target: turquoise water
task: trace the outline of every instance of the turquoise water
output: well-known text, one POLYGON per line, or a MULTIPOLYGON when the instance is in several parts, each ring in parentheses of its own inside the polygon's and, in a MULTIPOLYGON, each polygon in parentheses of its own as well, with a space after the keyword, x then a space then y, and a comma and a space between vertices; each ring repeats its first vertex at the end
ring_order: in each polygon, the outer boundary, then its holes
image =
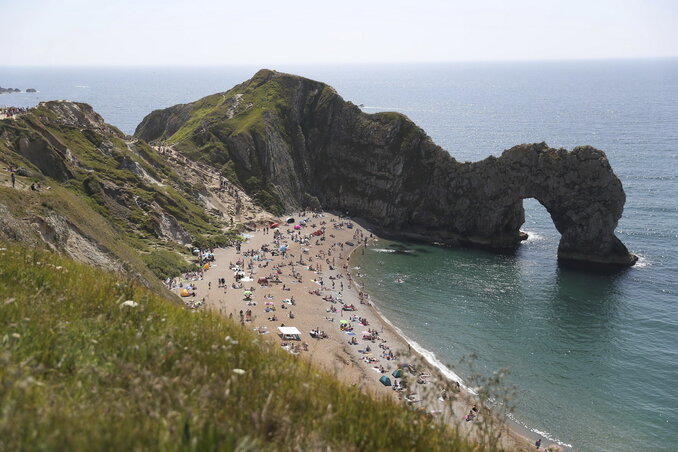
MULTIPOLYGON (((397 327, 444 362, 455 365, 461 357, 477 352, 479 369, 489 372, 506 366, 511 369, 510 381, 518 386, 516 420, 573 446, 575 450, 621 451, 678 449, 678 119, 678 60, 580 62, 290 67, 273 68, 327 81, 345 98, 363 106, 366 112, 394 110, 407 114, 459 160, 478 160, 522 142, 546 142, 553 147, 590 144, 604 150, 626 190, 627 203, 616 233, 641 260, 637 267, 613 275, 597 275, 557 268, 555 258, 558 236, 545 209, 533 200, 526 200, 526 229, 532 236, 513 257, 465 249, 445 249, 418 244, 381 242, 377 249, 403 248, 412 252, 382 252, 371 249, 356 258, 366 275, 363 280, 378 307, 397 327), (406 275, 404 284, 393 283, 399 275, 406 275)), ((226 90, 251 76, 258 67, 225 68, 42 68, 0 68, 0 86, 35 87, 40 93, 1 95, 0 105, 29 106, 40 100, 67 98, 90 103, 110 122, 129 134, 148 111, 226 90)), ((461 365, 454 370, 464 378, 467 370, 461 365)))

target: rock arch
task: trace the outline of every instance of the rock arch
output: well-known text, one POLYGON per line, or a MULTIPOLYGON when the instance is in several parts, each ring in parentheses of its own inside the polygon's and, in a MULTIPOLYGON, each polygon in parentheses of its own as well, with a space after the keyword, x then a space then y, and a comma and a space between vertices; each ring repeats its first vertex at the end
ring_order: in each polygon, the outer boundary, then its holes
POLYGON ((563 262, 624 266, 633 265, 636 259, 613 233, 623 210, 625 195, 603 152, 586 145, 569 151, 549 148, 545 143, 520 145, 507 150, 499 157, 490 157, 478 162, 458 162, 406 117, 397 113, 366 114, 353 104, 345 101, 329 86, 309 79, 262 69, 252 79, 219 96, 224 106, 208 111, 203 110, 201 101, 154 112, 145 118, 134 134, 147 140, 171 137, 175 130, 183 130, 180 150, 195 158, 207 159, 220 168, 226 160, 235 162, 235 173, 256 174, 285 210, 291 211, 301 207, 320 206, 362 217, 383 231, 398 236, 448 244, 474 244, 498 249, 515 248, 521 241, 520 227, 524 221, 523 198, 535 198, 545 206, 561 236, 557 257, 563 262), (218 140, 225 156, 215 152, 208 156, 202 151, 205 140, 218 140), (228 108, 237 101, 248 108, 235 113, 228 108), (193 127, 190 115, 199 115, 201 127, 193 127), (275 95, 274 101, 261 101, 275 95))

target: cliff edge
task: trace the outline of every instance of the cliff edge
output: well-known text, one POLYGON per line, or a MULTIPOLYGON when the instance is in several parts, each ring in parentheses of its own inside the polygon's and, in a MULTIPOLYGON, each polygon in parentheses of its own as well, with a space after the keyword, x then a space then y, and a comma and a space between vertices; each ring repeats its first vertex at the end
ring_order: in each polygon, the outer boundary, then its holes
POLYGON ((366 219, 389 234, 454 245, 471 244, 497 249, 513 248, 521 242, 520 226, 524 223, 523 198, 534 198, 545 206, 561 236, 557 257, 563 263, 632 266, 637 259, 613 233, 625 204, 625 194, 604 153, 589 146, 578 147, 570 151, 549 148, 545 143, 519 145, 503 152, 500 157, 489 157, 479 162, 458 162, 429 138, 424 131, 403 115, 395 113, 366 114, 353 104, 345 101, 328 85, 301 77, 261 69, 253 78, 224 93, 219 93, 194 102, 151 112, 138 127, 134 135, 145 140, 163 142, 194 160, 203 162, 219 169, 224 176, 240 185, 269 210, 280 212, 303 207, 319 207, 346 212, 366 219))

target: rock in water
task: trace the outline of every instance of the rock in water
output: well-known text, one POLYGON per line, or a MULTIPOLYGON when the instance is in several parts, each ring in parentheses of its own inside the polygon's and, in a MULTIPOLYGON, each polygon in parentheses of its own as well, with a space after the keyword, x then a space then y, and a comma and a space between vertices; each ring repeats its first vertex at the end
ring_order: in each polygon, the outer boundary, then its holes
POLYGON ((328 85, 300 77, 262 69, 250 80, 225 92, 149 114, 137 128, 135 135, 146 140, 165 140, 190 157, 212 164, 271 209, 290 210, 308 206, 337 210, 365 218, 383 231, 393 235, 449 244, 472 244, 497 249, 515 248, 522 240, 519 228, 524 222, 523 198, 535 198, 547 208, 561 236, 557 257, 563 262, 624 266, 633 265, 637 259, 613 233, 623 210, 625 195, 603 152, 586 145, 569 151, 549 148, 545 143, 520 145, 507 150, 499 157, 490 157, 478 162, 458 162, 429 138, 424 131, 403 115, 396 113, 365 114, 354 104, 345 101, 328 85))

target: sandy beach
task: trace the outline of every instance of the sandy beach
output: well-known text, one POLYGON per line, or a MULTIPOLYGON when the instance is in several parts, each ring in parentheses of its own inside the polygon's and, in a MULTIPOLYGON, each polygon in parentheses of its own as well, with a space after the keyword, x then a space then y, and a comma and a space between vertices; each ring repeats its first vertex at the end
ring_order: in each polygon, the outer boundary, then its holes
MULTIPOLYGON (((330 213, 298 213, 288 225, 283 217, 277 228, 264 226, 244 235, 247 239, 239 248, 214 249, 213 260, 203 274, 176 279, 173 289, 178 295, 185 289, 192 295, 181 298, 188 304, 215 311, 238 322, 303 359, 308 359, 347 384, 356 386, 367 393, 401 400, 405 404, 451 423, 472 436, 474 420, 467 423, 464 419, 474 406, 474 399, 453 381, 445 377, 434 367, 427 364, 379 314, 355 280, 349 261, 352 252, 362 252, 367 243, 379 238, 355 222, 330 213), (299 339, 286 339, 280 334, 279 327, 299 329, 299 339), (393 386, 385 386, 379 379, 387 376, 393 386)), ((529 449, 530 440, 515 431, 510 431, 501 439, 504 446, 529 449)))

